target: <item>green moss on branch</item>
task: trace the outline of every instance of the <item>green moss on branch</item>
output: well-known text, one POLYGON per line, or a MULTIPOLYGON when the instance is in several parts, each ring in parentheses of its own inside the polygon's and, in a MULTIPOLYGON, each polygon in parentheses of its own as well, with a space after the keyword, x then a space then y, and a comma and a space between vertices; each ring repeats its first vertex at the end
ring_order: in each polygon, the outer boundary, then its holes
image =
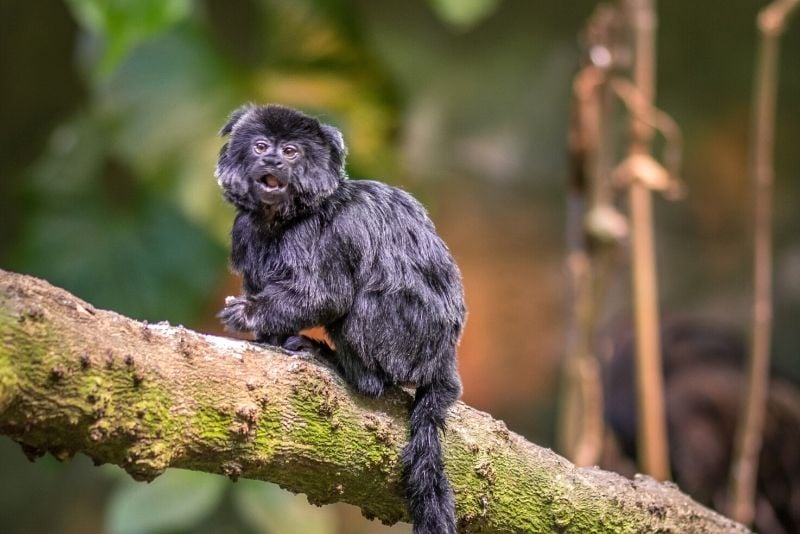
MULTIPOLYGON (((396 388, 380 400, 356 396, 329 367, 311 358, 295 357, 253 344, 200 334, 178 327, 145 324, 93 307, 62 290, 31 277, 0 271, 0 432, 19 442, 30 457, 48 451, 65 460, 80 451, 100 463, 116 463, 138 480, 151 480, 170 466, 275 482, 292 491, 305 493, 314 504, 344 501, 360 507, 365 515, 390 523, 407 520, 398 455, 405 441, 410 394, 396 388)), ((444 440, 446 469, 455 490, 460 533, 528 532, 748 532, 743 527, 695 503, 673 486, 644 477, 631 480, 601 470, 577 468, 551 451, 534 446, 487 415, 458 402, 451 411, 444 440)))

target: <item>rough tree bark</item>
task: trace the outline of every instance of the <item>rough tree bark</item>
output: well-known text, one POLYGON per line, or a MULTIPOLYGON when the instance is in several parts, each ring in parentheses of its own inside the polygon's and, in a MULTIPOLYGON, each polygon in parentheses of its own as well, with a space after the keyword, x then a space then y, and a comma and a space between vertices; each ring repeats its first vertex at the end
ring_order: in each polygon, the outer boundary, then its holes
MULTIPOLYGON (((342 500, 360 507, 366 515, 390 523, 407 520, 398 455, 406 439, 407 413, 412 396, 398 388, 379 399, 368 399, 351 392, 329 366, 310 357, 294 357, 268 347, 193 332, 182 327, 139 322, 101 310, 41 280, 0 270, 0 433, 20 443, 31 459, 47 451, 64 460, 81 451, 98 463, 116 463, 138 480, 151 480, 169 466, 271 481, 291 491, 305 493, 314 505, 342 500)), ((594 468, 577 468, 551 451, 529 443, 486 414, 459 403, 451 409, 444 443, 446 469, 455 491, 460 532, 748 532, 742 526, 692 501, 673 485, 641 476, 632 480, 594 468)))

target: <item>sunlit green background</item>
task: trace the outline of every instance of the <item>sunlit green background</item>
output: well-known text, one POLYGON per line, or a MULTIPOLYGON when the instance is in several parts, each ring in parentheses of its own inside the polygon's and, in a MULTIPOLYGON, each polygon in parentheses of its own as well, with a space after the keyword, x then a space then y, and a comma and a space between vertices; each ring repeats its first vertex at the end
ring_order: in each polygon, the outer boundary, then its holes
MULTIPOLYGON (((341 128, 350 147, 349 172, 355 178, 376 177, 410 190, 424 202, 462 267, 470 315, 460 353, 465 401, 506 420, 512 429, 541 444, 552 445, 557 376, 565 318, 563 272, 565 149, 571 81, 578 64, 577 34, 596 3, 516 0, 0 0, 0 267, 41 276, 99 306, 150 321, 166 320, 209 332, 219 332, 214 316, 225 295, 237 293, 239 281, 227 272, 227 234, 234 212, 223 202, 212 174, 220 139, 215 135, 228 113, 244 101, 278 102, 304 109, 341 128)), ((679 203, 658 202, 659 265, 665 315, 703 317, 745 327, 749 316, 749 221, 751 192, 746 175, 749 108, 755 43, 754 15, 764 1, 660 2, 658 103, 685 129, 687 198, 679 203)), ((15 444, 0 437, 0 531, 13 533, 180 532, 368 533, 389 530, 344 505, 316 508, 272 485, 172 470, 151 484, 136 484, 115 467, 94 468, 84 456, 62 465, 49 456, 30 465, 15 444)), ((800 379, 800 216, 798 212, 800 185, 800 28, 794 27, 785 37, 777 138, 776 297, 775 361, 783 372, 800 379)), ((610 319, 628 315, 626 272, 620 272, 606 316, 610 319)))

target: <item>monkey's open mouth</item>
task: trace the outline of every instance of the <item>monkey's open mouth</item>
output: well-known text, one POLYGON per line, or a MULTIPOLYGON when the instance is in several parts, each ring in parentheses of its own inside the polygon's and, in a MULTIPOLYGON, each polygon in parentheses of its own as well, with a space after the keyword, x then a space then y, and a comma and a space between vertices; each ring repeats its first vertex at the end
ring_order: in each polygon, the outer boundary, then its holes
POLYGON ((277 177, 271 174, 266 174, 260 178, 260 182, 265 188, 267 192, 275 192, 284 190, 286 188, 286 184, 277 177))

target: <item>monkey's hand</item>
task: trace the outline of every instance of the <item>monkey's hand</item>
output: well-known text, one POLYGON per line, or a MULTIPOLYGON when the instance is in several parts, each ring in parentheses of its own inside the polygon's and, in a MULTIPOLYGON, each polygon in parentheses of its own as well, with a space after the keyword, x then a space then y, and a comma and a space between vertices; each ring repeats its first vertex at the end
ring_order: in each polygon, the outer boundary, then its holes
POLYGON ((226 330, 236 332, 246 332, 258 330, 253 312, 253 303, 246 297, 236 297, 228 296, 225 300, 225 307, 217 315, 224 326, 226 330))

